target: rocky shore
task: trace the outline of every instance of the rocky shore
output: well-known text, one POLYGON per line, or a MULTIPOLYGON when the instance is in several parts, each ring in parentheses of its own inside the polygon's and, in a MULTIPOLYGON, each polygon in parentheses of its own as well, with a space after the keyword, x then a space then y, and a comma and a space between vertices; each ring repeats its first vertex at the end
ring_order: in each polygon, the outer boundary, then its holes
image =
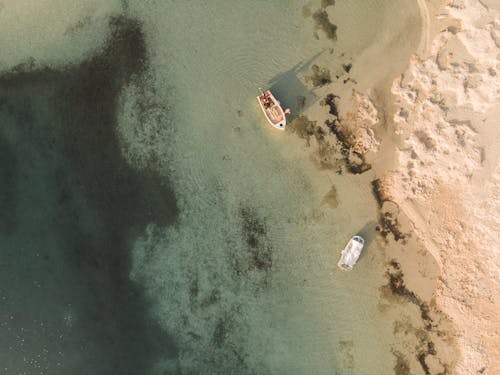
POLYGON ((498 1, 456 0, 451 2, 435 1, 418 1, 421 12, 421 29, 420 42, 403 73, 375 80, 359 69, 354 76, 350 70, 367 61, 363 56, 339 67, 315 65, 305 80, 317 88, 323 98, 318 105, 291 123, 290 129, 312 145, 312 159, 320 168, 334 171, 338 174, 363 174, 360 183, 371 182, 372 191, 379 208, 377 229, 386 246, 388 284, 380 290, 390 303, 406 303, 413 312, 401 318, 394 327, 396 364, 394 369, 397 374, 500 374, 500 248, 498 244, 500 229, 500 129, 494 121, 500 114, 500 5, 498 1))
POLYGON ((432 254, 438 264, 440 272, 434 296, 435 303, 451 320, 456 330, 455 337, 461 352, 453 374, 494 374, 500 372, 500 344, 499 255, 498 234, 500 230, 500 169, 498 165, 500 153, 499 130, 495 120, 500 113, 500 86, 498 57, 500 52, 500 8, 498 2, 469 0, 449 2, 444 13, 433 16, 441 18, 451 17, 459 21, 458 26, 450 26, 438 33, 431 44, 428 56, 414 55, 406 72, 394 81, 392 88, 397 109, 394 115, 395 131, 402 138, 397 150, 399 166, 386 174, 385 179, 388 192, 411 222, 412 230, 425 250, 432 254))

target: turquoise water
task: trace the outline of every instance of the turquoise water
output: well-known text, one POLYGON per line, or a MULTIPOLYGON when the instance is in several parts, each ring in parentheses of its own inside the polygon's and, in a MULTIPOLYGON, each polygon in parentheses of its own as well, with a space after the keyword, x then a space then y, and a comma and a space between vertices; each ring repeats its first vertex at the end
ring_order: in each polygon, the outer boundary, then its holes
MULTIPOLYGON (((255 99, 258 87, 272 87, 285 104, 296 111, 298 94, 307 97, 309 107, 322 96, 303 83, 309 64, 319 58, 337 63, 351 60, 385 34, 384 23, 393 7, 376 0, 352 2, 327 8, 332 20, 339 25, 337 42, 326 39, 320 30, 316 40, 313 20, 303 15, 304 4, 315 10, 320 5, 301 1, 210 2, 164 1, 73 4, 51 3, 44 8, 46 37, 30 50, 19 36, 16 59, 4 59, 0 87, 0 129, 2 194, 1 271, 2 324, 0 328, 0 362, 8 373, 191 374, 358 374, 391 373, 394 366, 392 334, 394 314, 379 308, 379 288, 384 282, 384 256, 373 231, 376 206, 363 176, 341 176, 317 169, 309 159, 310 149, 292 134, 276 133, 266 127, 255 99), (367 236, 368 251, 352 274, 339 273, 335 266, 341 248, 355 231, 367 236), (334 184, 340 201, 335 210, 321 202, 334 184), (68 25, 56 16, 65 5, 68 25)), ((0 17, 25 13, 34 12, 6 3, 0 17)), ((404 21, 392 26, 397 31, 404 21)), ((406 13, 417 11, 408 5, 406 13)))

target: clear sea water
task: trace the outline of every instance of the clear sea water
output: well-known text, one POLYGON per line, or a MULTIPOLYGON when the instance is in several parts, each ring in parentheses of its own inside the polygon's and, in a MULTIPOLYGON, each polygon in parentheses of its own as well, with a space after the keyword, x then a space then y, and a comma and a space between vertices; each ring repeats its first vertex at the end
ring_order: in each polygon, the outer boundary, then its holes
MULTIPOLYGON (((410 15, 415 16, 418 7, 408 0, 395 5, 382 0, 340 2, 327 10, 338 29, 338 41, 327 40, 320 31, 315 39, 313 21, 304 15, 304 5, 315 11, 320 2, 288 1, 170 1, 78 2, 4 2, 0 9, 0 46, 11 52, 0 58, 0 362, 0 373, 33 374, 385 374, 394 371, 393 323, 397 310, 380 308, 380 286, 385 283, 383 251, 375 237, 376 205, 362 177, 320 170, 309 160, 310 149, 292 133, 275 133, 264 122, 255 99, 259 87, 272 87, 285 104, 295 110, 299 93, 311 101, 321 99, 301 81, 310 64, 333 48, 331 60, 353 59, 387 34, 387 23, 397 36, 410 15), (340 249, 356 231, 365 235, 369 244, 354 273, 345 274, 335 269, 340 249), (323 203, 323 196, 335 185, 339 203, 335 209, 323 203)), ((406 58, 407 51, 394 53, 394 60, 406 58)), ((407 38, 416 45, 418 36, 407 38)))

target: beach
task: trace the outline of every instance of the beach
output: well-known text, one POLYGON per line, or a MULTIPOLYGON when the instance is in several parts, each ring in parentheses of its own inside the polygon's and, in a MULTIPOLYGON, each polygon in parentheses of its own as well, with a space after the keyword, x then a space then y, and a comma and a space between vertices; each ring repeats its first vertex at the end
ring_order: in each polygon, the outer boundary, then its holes
POLYGON ((158 374, 282 373, 293 374, 495 374, 498 370, 500 190, 499 145, 495 123, 499 110, 499 10, 495 1, 333 1, 231 2, 216 0, 209 2, 70 1, 20 2, 0 1, 0 42, 5 54, 0 60, 0 208, 0 302, 0 370, 28 374, 105 373, 158 374), (266 124, 256 100, 259 86, 270 90, 292 113, 285 132, 277 132, 266 124), (352 272, 342 272, 336 267, 342 248, 355 233, 365 238, 365 250, 352 272))
MULTIPOLYGON (((396 241, 389 241, 385 254, 391 261, 389 268, 393 292, 419 307, 422 319, 407 319, 398 327, 396 335, 408 349, 417 348, 417 359, 424 373, 493 374, 499 372, 499 274, 498 247, 499 219, 498 130, 495 121, 500 109, 498 74, 498 30, 499 4, 494 2, 454 1, 445 4, 420 2, 423 28, 419 47, 411 57, 408 69, 391 83, 391 97, 374 97, 374 107, 384 109, 387 118, 374 126, 384 126, 376 132, 382 145, 371 159, 377 172, 374 188, 383 214, 381 225, 388 225, 386 232, 396 241), (413 335, 421 337, 416 340, 408 339, 413 335)), ((375 143, 365 136, 364 140, 368 148, 375 143)), ((340 120, 347 114, 340 112, 340 120)))
POLYGON ((495 2, 464 1, 448 3, 445 14, 458 21, 458 26, 450 26, 435 37, 430 45, 428 55, 416 56, 411 60, 409 69, 394 83, 392 89, 400 110, 395 115, 396 130, 401 136, 402 142, 398 149, 399 167, 387 173, 388 190, 412 224, 421 246, 436 259, 440 272, 433 298, 437 307, 450 317, 456 331, 455 335, 460 351, 456 374, 499 373, 500 344, 499 331, 500 325, 498 239, 499 227, 499 151, 497 119, 500 106, 498 67, 499 3, 495 2))
MULTIPOLYGON (((346 142, 351 153, 356 151, 364 157, 355 164, 367 168, 379 208, 379 229, 384 237, 389 239, 385 248, 390 286, 386 291, 402 303, 414 305, 415 311, 394 324, 394 334, 399 341, 396 355, 401 373, 454 373, 461 374, 484 373, 493 374, 499 372, 499 323, 498 243, 499 224, 498 173, 499 147, 495 119, 499 112, 498 69, 498 4, 494 2, 419 2, 421 19, 420 42, 412 53, 408 68, 395 78, 393 69, 387 74, 377 66, 352 75, 357 83, 347 88, 337 82, 328 87, 335 95, 328 115, 319 108, 310 111, 309 117, 321 123, 326 120, 325 133, 330 128, 337 138, 346 142), (333 115, 338 121, 327 121, 333 115)), ((316 137, 319 155, 329 148, 321 135, 325 132, 311 129, 311 135, 316 137)), ((365 63, 364 56, 369 47, 352 64, 365 63)), ((330 154, 319 163, 336 158, 330 154)), ((372 48, 381 48, 375 42, 372 48)))

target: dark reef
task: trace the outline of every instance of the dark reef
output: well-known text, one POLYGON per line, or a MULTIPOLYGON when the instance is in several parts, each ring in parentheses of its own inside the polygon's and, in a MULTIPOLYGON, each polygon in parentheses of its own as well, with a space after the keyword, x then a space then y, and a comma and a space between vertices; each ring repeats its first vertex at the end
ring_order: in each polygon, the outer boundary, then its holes
POLYGON ((311 74, 311 75, 305 77, 306 82, 312 83, 311 84, 315 87, 319 87, 323 86, 332 82, 330 72, 327 68, 321 68, 317 65, 313 65, 311 68, 312 73, 311 74))
POLYGON ((343 130, 340 123, 338 109, 335 100, 340 97, 331 93, 324 98, 323 104, 329 107, 329 112, 332 116, 332 119, 325 120, 325 124, 336 137, 340 146, 340 152, 343 157, 347 171, 353 174, 361 174, 371 169, 372 168, 371 164, 367 163, 364 155, 353 150, 352 151, 352 146, 348 136, 343 130))
POLYGON ((311 15, 315 23, 315 27, 322 30, 325 34, 327 38, 336 41, 337 39, 337 26, 330 22, 328 14, 324 9, 319 9, 311 15))
POLYGON ((267 239, 267 229, 264 222, 257 214, 255 210, 249 207, 242 207, 240 210, 240 217, 242 221, 243 231, 248 247, 249 253, 251 256, 251 260, 249 263, 251 268, 261 271, 268 271, 272 266, 272 248, 267 239))
MULTIPOLYGON (((116 131, 119 94, 125 85, 133 80, 139 84, 148 67, 146 45, 140 22, 119 15, 110 20, 110 38, 102 49, 79 64, 60 69, 46 68, 33 70, 33 63, 22 65, 11 71, 0 74, 0 110, 15 118, 18 125, 23 127, 23 137, 42 155, 57 155, 53 158, 47 156, 47 162, 53 163, 51 175, 57 188, 57 205, 46 212, 38 212, 40 216, 53 220, 54 235, 58 237, 64 252, 56 255, 68 271, 44 276, 61 279, 58 288, 50 290, 33 289, 34 298, 46 294, 48 304, 53 295, 76 310, 73 332, 51 345, 71 354, 62 359, 57 370, 49 362, 50 374, 147 374, 151 365, 160 357, 176 357, 177 351, 173 339, 164 333, 156 321, 151 318, 142 287, 130 280, 131 260, 130 252, 133 239, 149 223, 165 226, 171 224, 177 217, 176 201, 167 180, 156 173, 154 169, 138 171, 130 166, 123 157, 116 131), (41 122, 36 118, 26 118, 30 112, 27 108, 37 100, 37 95, 44 95, 54 121, 41 122), (76 281, 66 281, 61 277, 70 273, 76 281), (89 232, 89 221, 94 230, 89 232)), ((1 190, 0 205, 0 228, 14 230, 16 203, 20 198, 15 190, 19 172, 16 166, 16 144, 6 144, 0 133, 1 190)), ((42 245, 31 251, 42 255, 39 261, 55 260, 41 240, 42 245)), ((16 294, 15 285, 7 292, 8 281, 3 286, 8 297, 16 294)), ((25 263, 34 262, 33 269, 42 268, 42 264, 26 258, 25 263)), ((54 324, 59 307, 48 305, 45 309, 54 309, 54 324)), ((39 344, 50 346, 49 339, 41 337, 39 344)), ((18 305, 8 305, 12 308, 23 308, 18 305)), ((0 350, 6 344, 0 340, 0 350)), ((27 367, 24 373, 33 373, 27 367)), ((26 299, 26 309, 30 308, 26 299)))
POLYGON ((411 234, 402 232, 399 216, 400 214, 399 207, 387 194, 383 183, 379 178, 371 181, 372 188, 372 192, 378 205, 378 217, 379 225, 377 229, 386 241, 390 233, 393 235, 395 241, 402 240, 403 244, 411 234))
POLYGON ((397 351, 393 351, 393 353, 396 358, 396 364, 394 367, 394 374, 397 375, 409 375, 410 373, 410 369, 408 361, 404 356, 403 354, 397 351))
POLYGON ((373 179, 371 183, 372 187, 372 192, 377 202, 379 208, 381 208, 384 202, 388 200, 389 200, 386 196, 380 179, 375 179, 374 181, 373 179))
MULTIPOLYGON (((417 295, 406 287, 404 280, 404 275, 398 262, 392 259, 389 264, 390 267, 386 275, 389 277, 389 287, 393 295, 397 296, 417 306, 420 310, 422 322, 424 323, 424 331, 419 335, 420 341, 417 355, 417 359, 426 375, 431 375, 430 369, 426 361, 426 359, 429 355, 436 356, 437 354, 434 343, 432 342, 428 332, 433 331, 436 327, 430 314, 431 312, 430 306, 417 295)), ((395 370, 396 374, 406 373, 402 370, 407 369, 407 365, 403 363, 398 353, 394 353, 397 359, 397 364, 395 370)))

